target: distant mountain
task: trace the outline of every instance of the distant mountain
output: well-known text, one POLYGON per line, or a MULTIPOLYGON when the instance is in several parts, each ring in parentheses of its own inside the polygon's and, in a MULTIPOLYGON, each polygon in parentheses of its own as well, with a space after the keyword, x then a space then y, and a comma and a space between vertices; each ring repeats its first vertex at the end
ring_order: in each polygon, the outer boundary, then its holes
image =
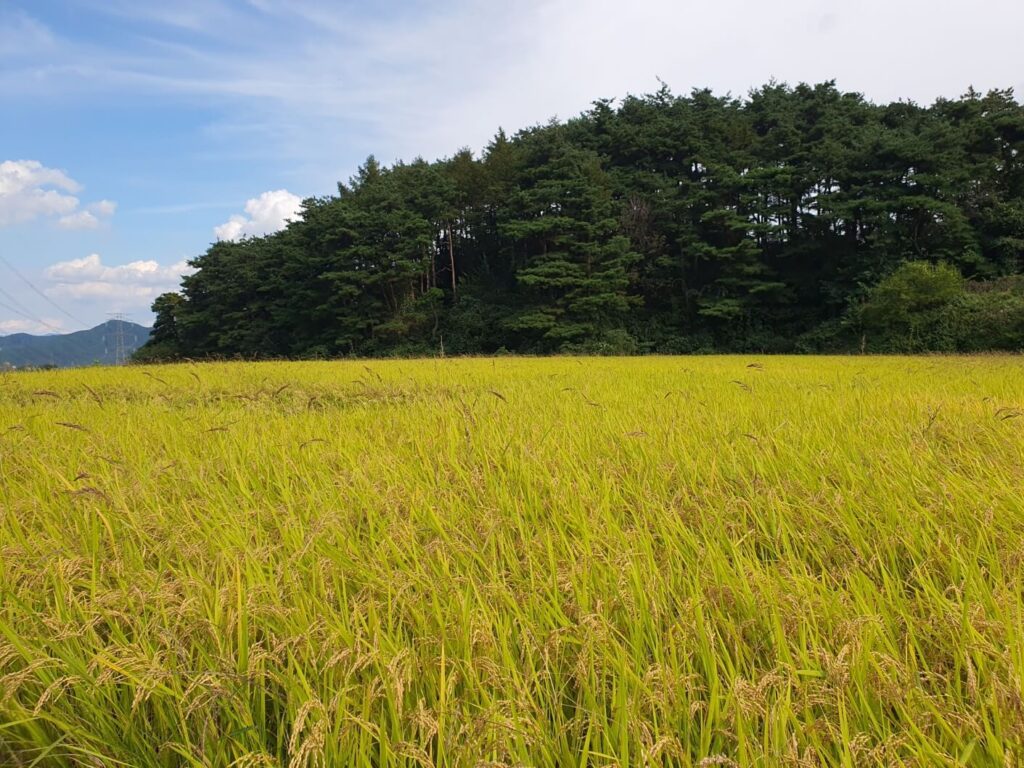
POLYGON ((148 339, 150 329, 134 323, 112 320, 91 329, 65 334, 38 336, 21 333, 0 337, 0 367, 8 364, 17 368, 46 366, 71 367, 99 364, 111 365, 117 363, 118 332, 123 332, 124 356, 129 356, 148 339))

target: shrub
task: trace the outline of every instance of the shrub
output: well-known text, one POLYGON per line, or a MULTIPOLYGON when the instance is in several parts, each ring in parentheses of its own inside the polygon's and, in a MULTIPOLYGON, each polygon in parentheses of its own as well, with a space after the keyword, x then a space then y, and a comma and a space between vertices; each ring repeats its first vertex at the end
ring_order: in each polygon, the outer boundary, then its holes
POLYGON ((873 351, 906 352, 951 350, 955 348, 955 339, 948 334, 948 325, 943 322, 943 314, 950 304, 964 294, 963 278, 955 267, 944 263, 934 264, 907 261, 872 289, 866 302, 860 309, 858 318, 865 332, 868 344, 873 351))

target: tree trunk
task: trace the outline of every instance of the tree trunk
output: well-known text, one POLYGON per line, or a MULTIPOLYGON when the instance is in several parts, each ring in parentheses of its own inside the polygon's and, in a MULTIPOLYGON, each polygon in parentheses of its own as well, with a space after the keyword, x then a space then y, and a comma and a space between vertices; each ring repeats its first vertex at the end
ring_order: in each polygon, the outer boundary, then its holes
POLYGON ((457 300, 457 280, 454 253, 454 248, 452 228, 450 220, 447 222, 448 236, 448 245, 450 261, 451 275, 451 280, 453 295, 453 300, 457 300))

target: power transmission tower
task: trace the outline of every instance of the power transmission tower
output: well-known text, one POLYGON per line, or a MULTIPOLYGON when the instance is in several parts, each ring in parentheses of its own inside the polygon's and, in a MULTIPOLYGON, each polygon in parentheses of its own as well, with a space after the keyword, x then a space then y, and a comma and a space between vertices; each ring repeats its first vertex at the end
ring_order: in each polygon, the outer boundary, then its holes
POLYGON ((122 313, 108 313, 111 318, 113 329, 114 365, 124 365, 127 361, 127 357, 125 339, 125 328, 128 318, 126 314, 122 313))

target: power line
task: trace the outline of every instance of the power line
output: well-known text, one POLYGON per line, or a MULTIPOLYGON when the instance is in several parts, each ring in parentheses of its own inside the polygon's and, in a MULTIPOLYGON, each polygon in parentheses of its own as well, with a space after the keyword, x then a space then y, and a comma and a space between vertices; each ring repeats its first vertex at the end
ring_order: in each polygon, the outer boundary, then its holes
POLYGON ((9 302, 17 307, 21 312, 31 313, 31 310, 26 305, 22 304, 20 300, 0 286, 0 296, 4 297, 9 302))
POLYGON ((4 257, 0 254, 0 261, 5 265, 32 290, 44 300, 59 311, 77 323, 83 328, 88 328, 88 324, 69 312, 38 288, 26 277, 18 270, 4 257))
POLYGON ((0 307, 19 315, 25 319, 59 333, 64 333, 65 330, 38 318, 32 316, 4 302, 0 301, 0 307))

